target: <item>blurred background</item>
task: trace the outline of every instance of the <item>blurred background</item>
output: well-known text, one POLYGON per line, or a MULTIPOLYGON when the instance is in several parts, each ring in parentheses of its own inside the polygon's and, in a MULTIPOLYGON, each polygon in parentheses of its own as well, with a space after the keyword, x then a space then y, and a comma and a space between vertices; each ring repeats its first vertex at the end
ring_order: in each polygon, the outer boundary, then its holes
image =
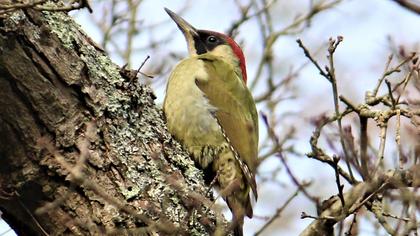
MULTIPOLYGON (((394 55, 391 65, 396 65, 411 53, 420 51, 420 14, 392 0, 297 0, 293 1, 279 0, 204 0, 200 1, 176 0, 169 1, 153 0, 92 0, 93 15, 84 10, 71 12, 75 19, 92 39, 99 44, 118 65, 134 69, 141 67, 140 82, 151 86, 157 96, 157 105, 162 103, 168 74, 176 63, 187 56, 187 48, 182 34, 162 8, 166 7, 177 13, 198 29, 207 29, 231 34, 242 47, 247 61, 248 84, 255 98, 260 116, 260 163, 257 176, 259 198, 254 207, 254 218, 245 222, 244 230, 247 235, 298 235, 313 219, 309 218, 301 219, 301 213, 317 217, 317 203, 338 193, 334 169, 322 162, 309 158, 305 154, 311 151, 309 140, 320 118, 334 113, 334 101, 330 82, 325 79, 303 53, 296 40, 300 39, 322 68, 329 63, 327 57, 328 41, 342 35, 343 40, 337 48, 334 57, 338 93, 356 104, 365 102, 365 92, 374 90, 385 69, 390 54, 394 55)), ((355 224, 352 216, 337 227, 337 235, 344 235, 351 231, 352 235, 389 235, 371 212, 360 210, 355 224)), ((344 156, 340 145, 337 127, 334 123, 325 128, 319 144, 330 155, 344 156)), ((418 160, 414 150, 419 142, 419 133, 407 122, 401 132, 401 141, 404 145, 404 150, 410 158, 418 160)), ((394 140, 395 132, 389 129, 383 169, 395 168, 398 161, 394 158, 397 148, 394 140)), ((372 154, 379 146, 379 130, 372 121, 368 128, 372 154)), ((358 120, 356 115, 349 115, 343 121, 343 127, 350 127, 356 142, 358 139, 358 120)), ((406 94, 413 100, 419 98, 418 89, 407 89, 406 94)), ((0 228, 0 235, 14 235, 13 231, 4 226, 0 228)), ((390 211, 401 212, 401 204, 395 202, 395 206, 390 205, 390 211)), ((402 78, 407 67, 389 80, 402 78)), ((343 180, 344 192, 352 186, 343 180)), ((380 86, 379 93, 387 92, 386 86, 380 86)), ((355 178, 360 180, 360 175, 355 171, 355 178)), ((346 106, 341 103, 340 110, 344 110, 346 106)), ((390 127, 394 127, 396 121, 391 121, 390 127)), ((418 209, 413 211, 420 218, 418 209)), ((419 1, 410 1, 419 6, 419 1)), ((342 160, 340 166, 347 167, 342 160)))

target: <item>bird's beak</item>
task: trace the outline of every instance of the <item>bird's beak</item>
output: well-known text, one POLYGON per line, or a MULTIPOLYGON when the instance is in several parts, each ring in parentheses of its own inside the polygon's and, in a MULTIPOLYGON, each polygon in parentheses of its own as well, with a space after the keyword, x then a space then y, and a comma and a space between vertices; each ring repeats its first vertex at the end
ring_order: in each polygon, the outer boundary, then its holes
POLYGON ((185 37, 188 45, 188 49, 190 54, 196 54, 196 50, 194 46, 194 37, 198 37, 198 33, 196 29, 186 21, 182 18, 170 10, 166 8, 164 8, 165 10, 177 25, 180 30, 181 30, 185 37))

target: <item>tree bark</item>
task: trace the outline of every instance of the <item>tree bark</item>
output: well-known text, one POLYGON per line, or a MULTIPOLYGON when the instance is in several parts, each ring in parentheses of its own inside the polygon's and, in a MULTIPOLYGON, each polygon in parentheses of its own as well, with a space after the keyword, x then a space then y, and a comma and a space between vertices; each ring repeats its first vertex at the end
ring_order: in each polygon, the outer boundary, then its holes
POLYGON ((0 20, 0 205, 3 217, 19 235, 101 235, 105 234, 126 235, 158 234, 162 235, 177 234, 200 235, 211 234, 223 227, 225 221, 213 211, 205 211, 211 202, 204 197, 206 190, 201 173, 177 142, 173 141, 166 129, 161 110, 155 106, 153 92, 120 70, 79 28, 67 14, 59 12, 40 12, 29 9, 15 12, 0 20))

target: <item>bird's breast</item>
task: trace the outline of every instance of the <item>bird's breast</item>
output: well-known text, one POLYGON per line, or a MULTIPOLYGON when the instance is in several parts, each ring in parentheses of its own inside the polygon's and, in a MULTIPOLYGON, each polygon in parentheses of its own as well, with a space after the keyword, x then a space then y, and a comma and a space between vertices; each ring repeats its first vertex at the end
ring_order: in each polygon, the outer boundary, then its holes
POLYGON ((197 66, 195 71, 185 71, 181 63, 173 72, 168 83, 164 105, 164 110, 169 131, 174 135, 176 139, 186 146, 191 153, 201 166, 206 167, 212 160, 219 148, 225 144, 225 140, 220 127, 214 114, 218 109, 211 105, 203 92, 197 86, 195 80, 198 78, 205 79, 206 73, 203 67, 197 66))

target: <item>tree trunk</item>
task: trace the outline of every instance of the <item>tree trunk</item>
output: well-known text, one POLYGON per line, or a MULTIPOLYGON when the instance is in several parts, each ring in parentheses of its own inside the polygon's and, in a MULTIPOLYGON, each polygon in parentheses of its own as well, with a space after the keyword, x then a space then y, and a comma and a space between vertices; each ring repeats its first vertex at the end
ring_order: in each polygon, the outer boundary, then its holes
POLYGON ((196 235, 211 234, 224 227, 224 220, 214 212, 205 210, 212 203, 204 196, 207 189, 203 182, 202 175, 188 156, 167 132, 160 109, 156 108, 152 91, 121 71, 79 28, 67 14, 59 12, 40 12, 32 10, 15 11, 0 20, 0 205, 3 217, 19 235, 101 235, 105 234, 126 235, 158 234, 163 235, 183 234, 196 235))

